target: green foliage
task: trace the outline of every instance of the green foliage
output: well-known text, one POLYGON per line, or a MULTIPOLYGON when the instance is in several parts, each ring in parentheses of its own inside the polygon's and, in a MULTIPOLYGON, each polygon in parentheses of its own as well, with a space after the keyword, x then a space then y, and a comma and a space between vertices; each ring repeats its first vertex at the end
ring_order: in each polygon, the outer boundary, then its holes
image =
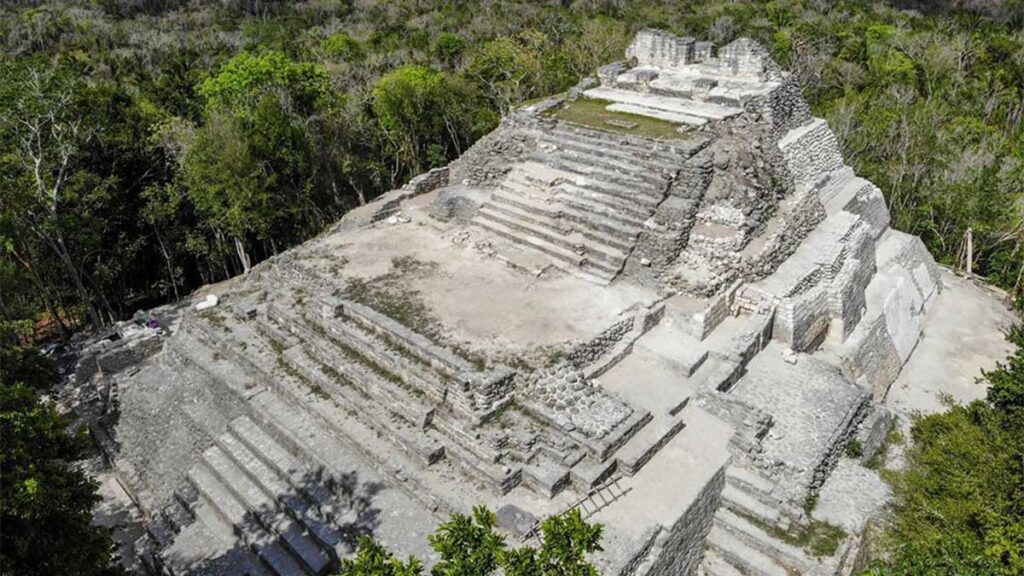
POLYGON ((34 389, 49 388, 54 382, 39 379, 55 377, 55 369, 43 366, 44 360, 34 352, 2 344, 2 383, 0 387, 0 501, 0 551, 0 573, 26 575, 114 575, 123 572, 112 565, 112 540, 105 530, 91 525, 91 509, 100 499, 96 492, 96 485, 70 463, 83 457, 88 440, 84 433, 72 434, 67 433, 68 420, 58 414, 52 404, 40 401, 34 389))
POLYGON ((984 373, 984 377, 991 384, 986 397, 989 403, 1010 422, 1024 423, 1024 325, 1018 324, 1011 329, 1007 336, 1008 340, 1015 345, 1016 349, 1008 358, 1005 363, 999 363, 995 369, 984 373))
POLYGON ((270 51, 257 55, 243 52, 230 59, 221 68, 218 74, 207 79, 200 84, 198 91, 212 109, 223 109, 238 112, 250 112, 267 93, 277 90, 287 93, 294 110, 308 113, 322 108, 326 102, 329 83, 325 72, 314 64, 294 61, 281 52, 270 51))
POLYGON ((421 563, 413 557, 404 562, 396 558, 384 548, 369 537, 363 535, 358 542, 357 554, 354 558, 342 560, 340 570, 341 576, 418 576, 423 573, 421 563))
POLYGON ((604 527, 600 525, 590 525, 583 521, 579 509, 573 509, 565 514, 547 518, 542 524, 543 543, 539 551, 532 548, 522 548, 508 555, 504 567, 506 576, 598 576, 598 570, 586 560, 586 554, 602 550, 600 542, 604 527))
POLYGON ((58 379, 58 372, 52 361, 40 353, 38 349, 32 347, 3 345, 0 348, 0 386, 11 387, 20 384, 31 390, 39 392, 46 392, 58 379))
POLYGON ((461 37, 455 34, 449 33, 443 33, 437 39, 434 45, 433 50, 434 57, 444 65, 450 68, 456 66, 461 59, 467 47, 466 41, 461 37))
POLYGON ((467 124, 468 106, 474 98, 467 85, 456 78, 423 66, 409 65, 397 69, 380 78, 372 90, 372 108, 396 155, 413 165, 418 172, 423 165, 436 166, 446 163, 451 151, 460 149, 463 142, 469 139, 472 128, 467 124))
POLYGON ((892 554, 891 561, 874 565, 870 574, 975 575, 1014 575, 1024 573, 1024 413, 1019 409, 1024 403, 1024 369, 1021 330, 1018 326, 1009 337, 1018 346, 1008 362, 985 374, 990 383, 987 400, 974 402, 966 406, 954 405, 944 413, 918 417, 912 427, 912 445, 908 451, 906 469, 887 474, 896 495, 893 521, 887 535, 892 554))
MULTIPOLYGON (((507 576, 597 576, 598 572, 586 559, 586 555, 601 550, 600 541, 603 530, 601 525, 591 525, 583 521, 578 509, 547 518, 541 525, 542 542, 538 550, 527 546, 515 549, 508 549, 503 537, 495 532, 496 516, 484 506, 474 508, 471 515, 454 514, 428 538, 431 546, 441 558, 431 571, 432 576, 492 576, 501 573, 507 576)), ((413 557, 403 564, 370 538, 360 539, 356 559, 342 561, 340 576, 396 576, 417 575, 421 573, 420 562, 413 557)))
POLYGON ((494 531, 496 519, 494 513, 482 506, 478 506, 473 509, 471 517, 460 514, 453 514, 449 521, 441 525, 429 539, 431 546, 440 556, 440 560, 432 570, 432 576, 479 576, 493 573, 498 567, 500 554, 505 545, 503 538, 494 531))
POLYGON ((356 40, 348 34, 343 32, 334 34, 322 41, 320 45, 327 55, 333 58, 337 58, 350 63, 357 63, 363 61, 366 56, 363 46, 356 40))

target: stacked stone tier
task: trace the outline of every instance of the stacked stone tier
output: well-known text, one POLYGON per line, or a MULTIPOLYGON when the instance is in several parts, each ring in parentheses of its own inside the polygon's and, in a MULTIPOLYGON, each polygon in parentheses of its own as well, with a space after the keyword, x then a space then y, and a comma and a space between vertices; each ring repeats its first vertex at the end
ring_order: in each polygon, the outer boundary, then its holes
POLYGON ((653 214, 686 157, 694 152, 692 144, 675 147, 619 136, 557 122, 543 131, 538 141, 538 150, 527 161, 515 166, 492 194, 475 219, 475 223, 522 246, 545 253, 559 265, 572 271, 582 271, 603 281, 611 281, 621 270, 646 222, 653 214))

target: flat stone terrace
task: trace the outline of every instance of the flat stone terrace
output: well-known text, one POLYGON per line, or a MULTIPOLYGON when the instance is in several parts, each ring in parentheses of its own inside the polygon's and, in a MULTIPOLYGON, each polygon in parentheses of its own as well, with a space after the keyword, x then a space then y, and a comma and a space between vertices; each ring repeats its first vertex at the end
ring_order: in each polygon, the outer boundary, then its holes
POLYGON ((416 272, 404 276, 402 282, 405 292, 416 293, 450 341, 470 343, 484 355, 530 354, 538 350, 592 338, 631 311, 648 306, 658 299, 657 291, 626 283, 607 287, 595 284, 577 276, 549 269, 540 280, 510 268, 501 256, 512 241, 494 237, 480 229, 442 223, 429 217, 429 205, 437 195, 433 192, 403 205, 402 218, 394 224, 382 222, 372 227, 322 238, 308 245, 297 258, 335 287, 340 287, 353 278, 371 280, 394 272, 393 259, 397 257, 420 263, 416 272))

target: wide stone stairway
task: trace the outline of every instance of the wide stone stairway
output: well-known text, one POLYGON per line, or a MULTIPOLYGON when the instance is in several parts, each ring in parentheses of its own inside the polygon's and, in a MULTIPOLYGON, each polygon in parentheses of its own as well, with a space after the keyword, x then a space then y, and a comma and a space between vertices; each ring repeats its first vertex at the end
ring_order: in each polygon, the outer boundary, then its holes
POLYGON ((733 465, 727 470, 721 505, 715 513, 714 522, 707 540, 707 549, 700 573, 707 576, 789 576, 793 574, 816 574, 817 563, 800 548, 783 541, 776 534, 791 530, 800 519, 800 511, 794 509, 776 494, 778 488, 775 483, 750 468, 733 465))
POLYGON ((331 518, 334 509, 333 496, 319 481, 313 471, 306 468, 246 417, 232 422, 228 432, 218 437, 217 442, 203 453, 201 461, 191 468, 188 474, 189 482, 201 497, 196 506, 209 506, 226 523, 242 536, 249 549, 277 574, 324 574, 342 550, 335 550, 342 539, 331 518))
POLYGON ((623 137, 560 123, 540 137, 538 150, 525 162, 515 165, 474 219, 476 224, 521 246, 544 253, 561 267, 606 282, 612 280, 622 268, 640 232, 661 201, 685 158, 676 153, 656 150, 623 137))

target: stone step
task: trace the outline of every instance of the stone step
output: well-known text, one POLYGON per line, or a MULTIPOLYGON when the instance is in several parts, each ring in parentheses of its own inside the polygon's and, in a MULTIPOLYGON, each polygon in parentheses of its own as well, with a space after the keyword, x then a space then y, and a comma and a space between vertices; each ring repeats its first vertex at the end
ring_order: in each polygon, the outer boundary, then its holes
POLYGON ((641 188, 593 177, 581 175, 577 178, 561 183, 555 187, 564 190, 577 188, 613 198, 646 211, 653 211, 664 198, 664 190, 651 188, 641 188))
POLYGON ((235 420, 229 426, 234 436, 280 476, 287 479, 292 487, 299 490, 325 514, 330 515, 335 504, 333 495, 322 484, 311 480, 322 475, 319 471, 313 470, 303 463, 288 450, 248 418, 243 417, 235 420))
POLYGON ((791 576, 790 572, 784 567, 778 564, 769 556, 757 549, 747 544, 737 537, 719 526, 713 524, 707 540, 708 546, 727 562, 732 565, 740 572, 748 576, 791 576))
POLYGON ((540 215, 559 218, 580 224, 609 235, 625 240, 633 240, 642 228, 643 223, 619 210, 604 210, 599 212, 591 209, 581 210, 562 201, 569 195, 560 189, 557 194, 550 199, 540 198, 520 188, 518 184, 512 183, 502 185, 491 195, 501 202, 514 205, 524 210, 540 215))
POLYGON ((588 457, 574 466, 570 470, 570 478, 580 491, 585 492, 599 485, 606 480, 610 478, 615 473, 618 462, 615 458, 609 458, 603 462, 598 461, 596 458, 588 457))
POLYGON ((214 446, 204 451, 203 458, 206 466, 219 478, 221 482, 247 510, 251 517, 256 518, 265 529, 278 536, 280 540, 308 569, 313 574, 320 575, 326 571, 330 563, 331 559, 311 536, 298 524, 280 510, 275 499, 270 496, 219 446, 214 446))
POLYGON ((629 199, 624 199, 618 196, 608 194, 592 189, 580 187, 572 184, 564 184, 559 186, 554 198, 563 205, 585 213, 589 212, 617 218, 642 226, 645 221, 652 216, 656 209, 655 205, 638 204, 629 199))
POLYGON ((724 106, 708 102, 659 95, 612 88, 598 87, 586 91, 584 95, 589 98, 608 100, 618 104, 627 104, 709 120, 721 120, 742 113, 743 109, 736 107, 724 106))
POLYGON ((547 226, 536 224, 528 214, 518 211, 507 209, 503 211, 496 209, 491 203, 478 210, 478 217, 494 221, 531 236, 536 237, 574 252, 583 254, 588 262, 595 263, 599 262, 616 269, 620 268, 626 257, 626 253, 606 244, 588 238, 577 230, 567 233, 552 229, 547 226))
POLYGON ((726 560, 714 549, 708 549, 706 552, 700 568, 700 574, 707 576, 745 576, 738 569, 726 560))
POLYGON ((146 531, 148 535, 158 548, 164 548, 173 543, 176 534, 180 532, 185 526, 178 527, 173 525, 167 520, 165 516, 160 515, 146 525, 146 531))
POLYGON ((763 501, 775 501, 776 499, 772 494, 776 487, 774 482, 749 469, 737 466, 730 466, 726 471, 726 481, 739 489, 757 496, 763 501))
POLYGON ((553 132, 541 136, 539 142, 543 145, 553 146, 559 149, 569 150, 599 158, 613 158, 623 162, 630 166, 640 166, 653 172, 675 172, 685 160, 685 156, 681 154, 660 153, 652 150, 620 145, 614 141, 605 140, 596 145, 593 140, 575 133, 553 132))
POLYGON ((762 502, 753 495, 738 488, 734 485, 727 482, 722 491, 722 504, 725 508, 744 515, 755 518, 769 525, 777 526, 782 529, 787 529, 789 525, 788 519, 777 509, 762 502))
POLYGON ((158 555, 158 547, 148 534, 143 534, 131 544, 131 555, 135 558, 123 558, 121 559, 132 563, 126 567, 130 572, 144 574, 147 576, 160 576, 161 571, 160 566, 160 561, 158 555))
POLYGON ((708 121, 708 119, 684 113, 659 109, 632 103, 615 103, 606 107, 607 111, 617 112, 642 116, 677 124, 684 124, 694 126, 704 126, 708 121))
POLYGON ((567 263, 582 267, 587 266, 605 270, 609 273, 617 272, 625 258, 624 254, 610 247, 600 245, 575 232, 570 234, 558 234, 543 227, 530 224, 498 211, 486 204, 479 212, 475 222, 479 224, 496 225, 510 238, 518 242, 537 247, 543 251, 567 263))
POLYGON ((640 230, 634 230, 631 235, 625 226, 616 228, 615 223, 599 223, 597 215, 588 219, 580 218, 583 222, 566 218, 566 211, 557 208, 548 215, 538 214, 536 210, 520 207, 528 202, 496 192, 492 197, 492 201, 486 208, 501 212, 517 220, 531 223, 551 230, 557 234, 570 234, 575 232, 592 241, 613 249, 625 255, 632 249, 633 241, 640 230), (617 230, 613 235, 606 230, 617 230))
POLYGON ((617 471, 629 476, 636 474, 659 450, 676 436, 685 426, 685 422, 679 417, 664 415, 656 415, 653 419, 636 432, 626 443, 615 452, 614 456, 617 463, 617 471))
MULTIPOLYGON (((332 343, 317 348, 317 354, 323 361, 348 377, 350 381, 360 383, 358 390, 348 386, 342 386, 326 375, 300 354, 289 355, 292 366, 310 380, 319 384, 335 402, 352 410, 360 415, 360 419, 382 436, 401 448, 410 456, 425 465, 429 465, 439 460, 444 451, 444 445, 433 435, 423 429, 431 410, 427 406, 409 404, 419 398, 397 383, 386 380, 368 371, 350 371, 354 360, 332 343), (406 418, 415 413, 418 420, 415 424, 406 418)), ((316 343, 310 342, 306 346, 316 346, 316 343)))
POLYGON ((562 158, 585 165, 597 166, 624 174, 634 175, 639 179, 657 184, 674 174, 675 170, 667 169, 659 165, 653 165, 630 153, 615 155, 612 147, 603 150, 585 147, 563 142, 564 143, 540 148, 549 155, 562 158))
POLYGON ((715 524, 740 540, 772 558, 776 562, 796 573, 805 574, 811 571, 815 564, 801 549, 782 541, 747 519, 727 510, 721 509, 716 512, 715 524))
POLYGON ((834 214, 844 209, 847 204, 856 197, 859 191, 870 185, 868 181, 856 176, 852 168, 846 167, 844 169, 833 172, 818 190, 819 198, 827 214, 834 214))
POLYGON ((213 472, 207 468, 205 464, 201 463, 194 466, 188 473, 188 479, 203 497, 203 504, 210 506, 226 523, 232 526, 235 533, 239 534, 248 547, 278 576, 289 576, 307 574, 306 570, 296 558, 279 542, 259 526, 257 522, 250 518, 244 505, 224 486, 213 472))
POLYGON ((632 138, 623 134, 592 129, 587 129, 575 124, 557 123, 545 136, 550 138, 582 144, 602 150, 611 149, 621 154, 633 154, 655 159, 667 163, 674 163, 679 154, 670 144, 653 142, 647 139, 632 138))
POLYGON ((531 248, 540 252, 551 258, 553 263, 562 268, 572 272, 581 271, 604 281, 611 281, 617 274, 619 269, 614 269, 600 262, 588 262, 584 256, 558 245, 511 228, 500 222, 478 216, 472 221, 477 225, 497 235, 512 241, 522 246, 531 248))
MULTIPOLYGON (((218 438, 218 445, 264 492, 267 496, 277 502, 290 517, 304 527, 323 548, 333 550, 338 544, 340 540, 339 534, 329 526, 328 521, 323 518, 318 510, 289 481, 252 452, 233 431, 218 438)), ((311 472, 300 482, 320 485, 318 481, 311 472)), ((336 517, 336 511, 332 508, 331 515, 336 517)))
POLYGON ((619 185, 635 193, 656 196, 667 186, 667 180, 660 175, 653 176, 644 174, 621 172, 609 167, 601 165, 588 164, 578 160, 542 153, 536 153, 531 157, 534 161, 543 163, 554 168, 582 176, 587 180, 592 180, 602 183, 609 183, 619 185))

